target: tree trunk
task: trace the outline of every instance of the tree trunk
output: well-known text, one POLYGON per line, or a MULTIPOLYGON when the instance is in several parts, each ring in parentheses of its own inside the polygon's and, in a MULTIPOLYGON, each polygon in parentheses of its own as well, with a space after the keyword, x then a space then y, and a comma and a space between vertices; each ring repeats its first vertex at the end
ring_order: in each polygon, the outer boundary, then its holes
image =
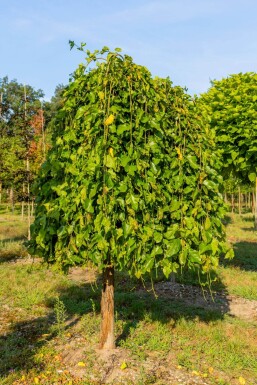
POLYGON ((241 190, 239 185, 238 190, 238 210, 240 216, 241 214, 241 190))
POLYGON ((224 196, 224 201, 226 205, 228 203, 227 194, 225 191, 224 196))
POLYGON ((45 137, 44 122, 43 104, 41 101, 41 121, 42 137, 42 141, 43 157, 43 161, 45 161, 46 149, 45 137))
POLYGON ((30 169, 29 165, 29 161, 28 156, 26 161, 27 179, 27 194, 28 198, 27 207, 28 213, 27 211, 28 228, 28 240, 32 239, 31 238, 31 233, 30 228, 31 222, 30 205, 30 188, 29 173, 30 169))
POLYGON ((10 188, 10 193, 9 198, 12 211, 12 214, 14 214, 14 194, 13 187, 10 188))
POLYGON ((104 269, 103 274, 103 283, 101 303, 101 326, 100 345, 100 349, 115 349, 114 328, 114 266, 109 266, 104 269))
POLYGON ((257 229, 257 179, 256 177, 255 184, 255 199, 254 214, 254 227, 256 231, 257 229))
POLYGON ((0 182, 0 205, 2 202, 2 182, 0 182))
POLYGON ((24 203, 25 189, 25 184, 23 181, 23 186, 22 191, 23 195, 22 196, 22 200, 21 213, 21 217, 23 221, 24 217, 24 203))
POLYGON ((231 197, 231 203, 232 209, 232 213, 234 213, 234 194, 232 194, 231 197))

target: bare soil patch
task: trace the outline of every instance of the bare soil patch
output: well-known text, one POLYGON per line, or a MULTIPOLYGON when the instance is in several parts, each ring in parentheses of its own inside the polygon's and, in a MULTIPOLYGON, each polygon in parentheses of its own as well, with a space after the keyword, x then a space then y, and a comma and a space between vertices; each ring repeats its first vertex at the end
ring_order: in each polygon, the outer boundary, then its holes
POLYGON ((229 295, 225 292, 210 292, 199 287, 170 282, 163 282, 155 284, 155 291, 158 296, 167 298, 180 300, 189 305, 206 309, 219 311, 235 317, 249 321, 257 321, 257 301, 253 300, 249 300, 233 295, 229 295))
MULTIPOLYGON (((220 292, 211 292, 207 289, 191 285, 186 285, 168 281, 154 284, 154 290, 158 297, 163 298, 168 298, 181 301, 189 305, 215 311, 219 311, 223 314, 227 314, 248 321, 257 321, 257 301, 245 299, 234 295, 230 295, 224 291, 220 292)), ((92 268, 72 268, 69 274, 69 278, 77 282, 86 283, 94 283, 98 276, 96 271, 92 268)), ((140 293, 144 291, 144 289, 139 289, 140 293)))

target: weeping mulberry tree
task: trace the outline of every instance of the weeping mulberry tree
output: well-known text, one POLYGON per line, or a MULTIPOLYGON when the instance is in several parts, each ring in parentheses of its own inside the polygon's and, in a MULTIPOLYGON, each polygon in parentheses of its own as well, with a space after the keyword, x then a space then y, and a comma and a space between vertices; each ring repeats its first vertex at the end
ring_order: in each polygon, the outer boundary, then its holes
POLYGON ((154 269, 161 269, 167 277, 181 267, 197 267, 206 274, 217 265, 219 253, 227 251, 221 221, 224 211, 221 195, 219 191, 221 180, 216 170, 217 164, 213 153, 214 137, 199 115, 194 104, 180 87, 172 87, 170 80, 154 79, 145 67, 135 64, 129 56, 121 56, 119 48, 111 53, 106 47, 101 51, 87 52, 86 65, 79 66, 64 94, 64 103, 56 119, 52 146, 42 167, 36 184, 37 204, 35 221, 32 227, 32 239, 29 244, 30 253, 41 255, 47 263, 56 263, 66 270, 71 266, 84 264, 90 260, 102 274, 103 280, 101 307, 102 316, 100 346, 106 348, 114 348, 114 270, 124 270, 138 278, 154 269), (88 70, 88 63, 97 63, 92 69, 88 70))

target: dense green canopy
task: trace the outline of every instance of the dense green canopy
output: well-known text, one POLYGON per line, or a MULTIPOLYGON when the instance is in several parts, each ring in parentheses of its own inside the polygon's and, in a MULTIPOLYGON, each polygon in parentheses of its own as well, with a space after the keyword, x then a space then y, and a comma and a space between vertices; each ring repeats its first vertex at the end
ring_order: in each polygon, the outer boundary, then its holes
POLYGON ((180 87, 173 87, 169 80, 153 79, 147 68, 134 64, 130 57, 120 55, 119 50, 110 53, 105 47, 100 54, 108 53, 103 61, 98 61, 95 53, 88 52, 87 62, 97 61, 101 64, 88 71, 86 65, 80 65, 64 94, 64 103, 57 116, 53 138, 53 145, 41 170, 35 189, 37 196, 36 218, 32 228, 32 239, 29 247, 30 253, 42 255, 47 262, 56 262, 65 269, 73 265, 90 261, 100 269, 111 263, 118 269, 125 269, 138 277, 154 268, 161 268, 166 276, 177 270, 179 266, 199 266, 205 273, 218 264, 218 255, 227 250, 221 219, 224 211, 220 187, 222 180, 217 171, 220 165, 214 154, 214 135, 201 117, 195 105, 180 87))
POLYGON ((203 94, 201 99, 207 109, 211 119, 211 127, 215 128, 217 139, 217 143, 220 150, 223 162, 223 172, 225 176, 232 172, 238 176, 241 180, 250 178, 252 182, 255 178, 257 167, 257 73, 249 73, 232 75, 219 81, 213 81, 212 86, 206 94, 203 94))

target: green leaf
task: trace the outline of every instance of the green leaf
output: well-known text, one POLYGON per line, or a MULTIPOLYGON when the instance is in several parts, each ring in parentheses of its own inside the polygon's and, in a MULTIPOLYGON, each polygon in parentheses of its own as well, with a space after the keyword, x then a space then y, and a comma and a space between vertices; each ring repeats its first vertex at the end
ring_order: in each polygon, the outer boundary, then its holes
POLYGON ((168 246, 167 245, 167 250, 166 254, 168 258, 169 258, 177 254, 178 254, 181 249, 181 240, 179 239, 172 239, 171 241, 170 239, 168 246))
POLYGON ((154 239, 156 243, 160 243, 162 241, 163 237, 162 233, 155 231, 154 234, 154 239))
POLYGON ((108 251, 108 247, 109 245, 107 241, 103 238, 102 238, 98 241, 97 246, 100 251, 108 252, 106 251, 108 251))
POLYGON ((232 248, 230 248, 225 255, 225 259, 233 259, 234 256, 234 252, 232 248))
POLYGON ((180 207, 181 205, 181 203, 175 199, 174 199, 171 204, 170 209, 171 212, 177 211, 180 207))
POLYGON ((128 187, 126 183, 123 181, 121 182, 120 183, 118 189, 119 187, 119 191, 124 192, 126 192, 128 187))
POLYGON ((87 198, 84 203, 84 207, 87 212, 90 213, 94 213, 93 201, 87 198))
POLYGON ((126 167, 127 165, 131 160, 131 159, 128 155, 124 155, 120 157, 120 162, 123 167, 126 167))
POLYGON ((130 193, 128 195, 127 193, 126 202, 127 204, 132 206, 133 209, 136 210, 138 209, 139 198, 134 195, 135 194, 130 193))
POLYGON ((207 179, 203 181, 203 185, 207 187, 209 190, 217 191, 217 186, 213 181, 209 180, 208 181, 207 179))
POLYGON ((209 217, 206 217, 205 224, 204 223, 204 227, 207 231, 211 226, 211 221, 209 217))
POLYGON ((185 158, 187 158, 191 167, 195 169, 198 169, 199 167, 197 159, 197 157, 193 155, 189 155, 185 158))
POLYGON ((126 222, 123 222, 122 225, 123 233, 125 240, 131 232, 132 229, 131 228, 130 224, 126 222))
POLYGON ((163 268, 163 272, 166 278, 168 279, 173 270, 172 271, 172 267, 170 263, 169 265, 164 266, 163 268))
POLYGON ((116 168, 116 162, 115 158, 108 154, 106 157, 105 163, 106 167, 114 169, 116 168))
POLYGON ((163 250, 162 247, 158 245, 157 247, 157 245, 155 246, 154 247, 151 253, 151 256, 154 257, 158 255, 162 255, 163 254, 163 250))
POLYGON ((172 227, 168 229, 168 231, 164 233, 164 238, 168 240, 174 239, 177 231, 178 231, 179 227, 179 224, 175 224, 173 225, 172 226, 172 227))
POLYGON ((130 124, 121 124, 123 125, 119 125, 117 129, 117 135, 121 135, 126 131, 130 131, 130 124))
POLYGON ((253 172, 249 174, 248 173, 248 177, 251 182, 255 182, 256 180, 256 173, 253 173, 253 172))
POLYGON ((214 238, 211 243, 211 247, 214 255, 215 253, 216 255, 217 250, 218 252, 219 240, 218 242, 217 238, 214 238))

